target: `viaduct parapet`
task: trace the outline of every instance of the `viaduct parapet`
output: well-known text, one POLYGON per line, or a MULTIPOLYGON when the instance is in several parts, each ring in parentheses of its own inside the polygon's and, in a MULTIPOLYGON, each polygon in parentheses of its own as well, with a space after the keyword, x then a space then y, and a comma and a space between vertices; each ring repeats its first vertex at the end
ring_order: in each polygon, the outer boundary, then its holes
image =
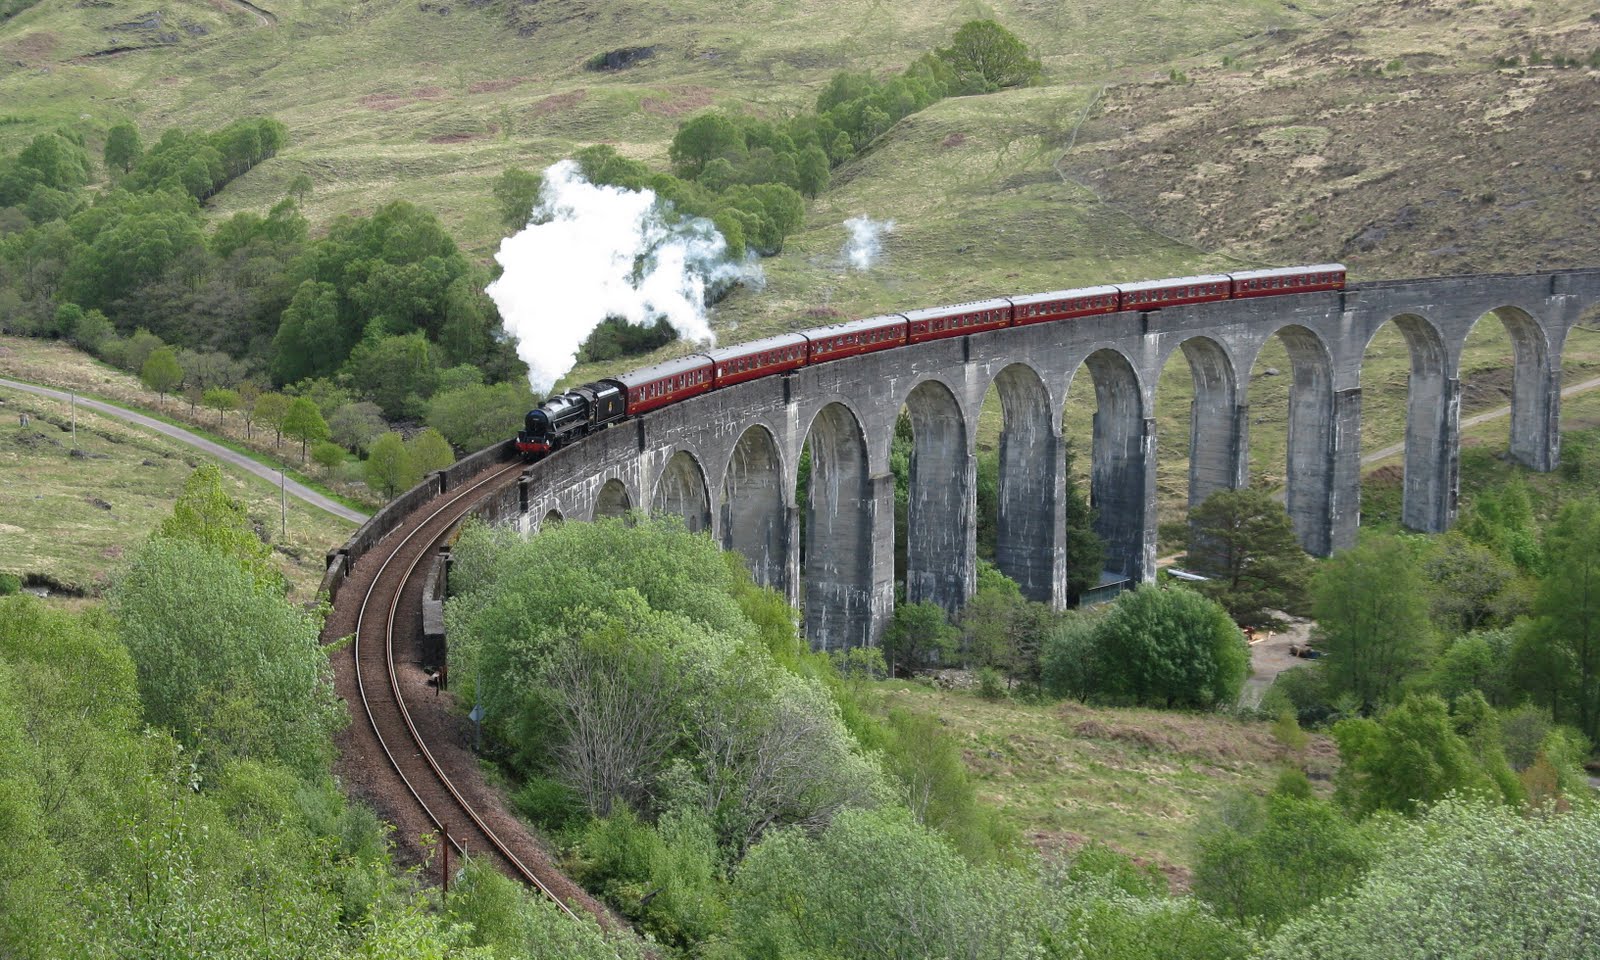
POLYGON ((1493 313, 1507 326, 1514 346, 1510 452, 1532 470, 1551 471, 1559 460, 1561 353, 1571 327, 1600 310, 1600 269, 1357 283, 1341 291, 1224 301, 1017 327, 853 357, 715 391, 606 429, 531 466, 495 514, 529 533, 552 519, 586 520, 636 509, 676 515, 747 558, 756 579, 802 606, 812 646, 833 649, 877 642, 894 603, 894 481, 888 458, 898 413, 907 409, 915 434, 908 501, 906 598, 959 609, 975 583, 976 446, 979 414, 988 390, 996 387, 1002 405, 997 564, 1031 599, 1065 603, 1063 405, 1075 374, 1091 376, 1098 402, 1090 458, 1090 494, 1110 568, 1138 581, 1155 577, 1157 432, 1153 413, 1158 375, 1175 351, 1183 352, 1195 380, 1190 436, 1161 439, 1188 445, 1190 504, 1248 481, 1249 372, 1266 341, 1278 336, 1291 356, 1286 506, 1305 549, 1323 556, 1353 543, 1360 516, 1361 358, 1376 331, 1393 320, 1403 333, 1411 356, 1405 459, 1403 522, 1418 531, 1443 531, 1455 520, 1459 485, 1460 362, 1464 342, 1477 321, 1493 313), (809 503, 796 502, 797 473, 808 438, 811 446, 809 503))

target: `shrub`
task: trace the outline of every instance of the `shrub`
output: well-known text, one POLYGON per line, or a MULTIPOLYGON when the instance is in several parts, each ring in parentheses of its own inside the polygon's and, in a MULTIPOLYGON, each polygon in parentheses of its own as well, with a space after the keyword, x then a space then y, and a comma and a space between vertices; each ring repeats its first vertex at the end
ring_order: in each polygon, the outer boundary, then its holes
POLYGON ((22 584, 20 577, 14 574, 6 573, 0 573, 0 596, 12 595, 20 592, 22 584))

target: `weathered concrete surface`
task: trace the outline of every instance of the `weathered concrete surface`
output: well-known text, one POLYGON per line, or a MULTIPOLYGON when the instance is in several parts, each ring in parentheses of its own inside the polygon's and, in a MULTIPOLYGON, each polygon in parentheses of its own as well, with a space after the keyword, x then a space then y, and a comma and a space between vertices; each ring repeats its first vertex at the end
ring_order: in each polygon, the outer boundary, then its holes
POLYGON ((989 387, 997 387, 1003 411, 997 563, 1031 598, 1065 603, 1061 410, 1073 376, 1091 376, 1098 403, 1090 461, 1091 493, 1111 566, 1144 580, 1155 572, 1155 453, 1158 442, 1185 444, 1191 453, 1190 503, 1247 480, 1248 373, 1267 339, 1279 336, 1292 358, 1286 503, 1306 549, 1322 555, 1352 544, 1359 519, 1361 361, 1366 346, 1384 323, 1397 322, 1412 352, 1404 516, 1417 530, 1438 531, 1453 523, 1459 489, 1459 369, 1462 347, 1474 324, 1492 313, 1508 326, 1515 345, 1511 452, 1534 470, 1553 470, 1559 459, 1560 353, 1571 325, 1600 302, 1600 269, 1526 275, 1428 279, 1353 285, 1344 291, 1230 301, 1013 328, 856 357, 715 391, 604 431, 529 468, 515 516, 524 531, 555 518, 586 519, 638 506, 675 513, 749 559, 756 577, 804 607, 812 645, 828 649, 875 642, 891 615, 894 596, 893 483, 888 456, 898 413, 907 408, 915 436, 907 535, 907 595, 955 609, 971 594, 975 564, 975 466, 978 415, 989 387), (1157 438, 1152 415, 1160 370, 1181 349, 1190 365, 1196 388, 1190 437, 1157 438), (808 441, 811 451, 810 502, 795 501, 799 466, 808 441))

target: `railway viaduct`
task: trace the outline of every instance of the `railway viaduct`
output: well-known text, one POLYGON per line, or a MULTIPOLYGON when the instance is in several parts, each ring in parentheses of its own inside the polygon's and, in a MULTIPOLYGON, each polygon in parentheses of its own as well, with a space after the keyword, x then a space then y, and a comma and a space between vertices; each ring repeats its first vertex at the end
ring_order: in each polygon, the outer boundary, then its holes
POLYGON ((1012 328, 845 359, 716 391, 609 428, 530 467, 489 513, 528 532, 555 519, 585 520, 635 509, 673 514, 748 558, 756 579, 802 605, 812 646, 831 649, 876 642, 894 606, 894 486, 889 453, 898 413, 908 409, 915 436, 908 504, 906 597, 958 609, 975 585, 976 442, 979 411, 992 386, 1002 405, 997 564, 1031 598, 1060 605, 1065 601, 1062 409, 1073 376, 1086 372, 1096 389, 1089 493, 1107 549, 1107 567, 1137 581, 1155 577, 1157 440, 1188 444, 1190 504, 1248 481, 1249 371, 1268 338, 1280 337, 1291 359, 1286 506, 1305 549, 1323 556, 1353 543, 1359 521, 1361 361, 1377 330, 1394 321, 1405 336, 1411 360, 1405 458, 1404 522, 1423 532, 1450 527, 1457 512, 1461 351, 1472 326, 1493 313, 1511 333, 1514 357, 1510 453, 1531 469, 1548 471, 1559 463, 1561 352, 1571 327, 1600 307, 1600 268, 1521 275, 1493 275, 1363 283, 1338 291, 1226 301, 1012 328), (1157 438, 1153 412, 1158 373, 1177 350, 1187 358, 1195 384, 1190 437, 1157 438), (811 446, 810 503, 796 503, 797 472, 807 440, 811 446))

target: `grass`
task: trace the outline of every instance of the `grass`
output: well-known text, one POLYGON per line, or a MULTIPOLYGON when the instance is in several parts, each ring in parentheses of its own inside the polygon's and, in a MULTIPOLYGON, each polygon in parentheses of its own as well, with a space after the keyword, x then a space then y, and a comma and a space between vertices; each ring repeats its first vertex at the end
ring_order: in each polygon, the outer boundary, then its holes
MULTIPOLYGON (((369 512, 375 507, 373 501, 354 494, 367 492, 363 489, 348 486, 337 490, 295 466, 289 459, 275 455, 276 447, 267 443, 267 432, 257 429, 253 438, 245 438, 244 423, 237 413, 218 422, 212 412, 196 412, 190 419, 182 416, 187 402, 170 396, 163 402, 157 394, 145 388, 137 378, 59 342, 29 338, 0 336, 0 376, 73 392, 143 414, 193 432, 274 469, 280 469, 300 483, 351 508, 369 512)), ((291 450, 298 446, 292 440, 287 442, 291 450)))
POLYGON ((1324 784, 1336 761, 1336 750, 1328 737, 1313 735, 1304 757, 1297 757, 1272 737, 1267 723, 1219 716, 1136 709, 1089 708, 1071 701, 1046 705, 984 700, 971 694, 906 683, 884 684, 891 705, 939 718, 961 749, 982 800, 1019 829, 1032 845, 1048 853, 1073 848, 1092 839, 1159 866, 1180 885, 1188 878, 1190 832, 1231 790, 1265 794, 1285 765, 1299 761, 1324 784))
MULTIPOLYGON (((7 480, 0 488, 0 570, 38 579, 75 591, 97 593, 114 573, 119 561, 169 513, 186 477, 208 458, 188 446, 85 408, 78 411, 78 447, 87 457, 72 457, 69 422, 57 402, 0 387, 4 425, 0 427, 0 468, 7 480), (33 421, 26 429, 17 424, 23 412, 33 421)), ((256 530, 274 544, 274 557, 291 584, 294 600, 310 600, 321 577, 327 545, 346 539, 354 525, 296 501, 289 504, 287 536, 279 535, 280 511, 277 487, 246 472, 222 465, 229 495, 244 503, 256 530)))

